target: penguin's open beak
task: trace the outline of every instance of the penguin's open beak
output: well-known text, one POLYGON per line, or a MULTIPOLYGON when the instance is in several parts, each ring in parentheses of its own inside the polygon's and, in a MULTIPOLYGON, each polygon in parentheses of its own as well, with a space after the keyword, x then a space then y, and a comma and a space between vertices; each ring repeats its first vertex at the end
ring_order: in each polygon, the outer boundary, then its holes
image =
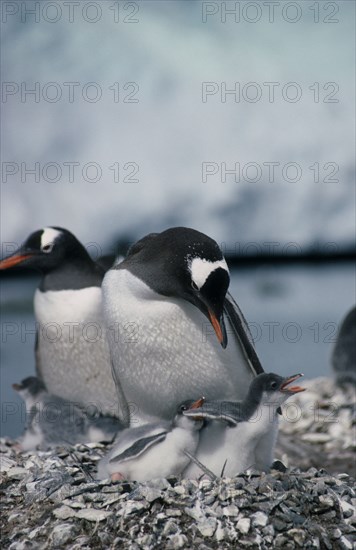
POLYGON ((307 389, 300 386, 298 386, 286 387, 291 383, 298 379, 304 375, 300 373, 287 378, 285 378, 280 387, 280 391, 282 392, 293 393, 298 393, 306 390, 307 389))
POLYGON ((197 409, 201 407, 204 403, 205 399, 205 397, 202 397, 192 403, 188 409, 188 410, 197 409))
MULTIPOLYGON (((205 401, 205 397, 201 397, 193 403, 190 406, 187 410, 191 410, 200 409, 203 405, 205 401)), ((192 414, 188 417, 195 421, 202 421, 205 419, 197 414, 196 416, 192 414)))
POLYGON ((0 270, 4 270, 15 266, 22 263, 23 262, 34 255, 34 253, 27 252, 20 250, 19 250, 9 257, 4 259, 5 260, 0 261, 0 270))

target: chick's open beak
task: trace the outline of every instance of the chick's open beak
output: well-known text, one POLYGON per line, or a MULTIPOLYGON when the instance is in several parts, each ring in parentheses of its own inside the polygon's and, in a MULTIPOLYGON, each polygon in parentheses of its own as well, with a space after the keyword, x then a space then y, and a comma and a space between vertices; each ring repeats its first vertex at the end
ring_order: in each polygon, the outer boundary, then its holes
MULTIPOLYGON (((202 395, 202 397, 195 401, 188 409, 188 411, 198 409, 200 409, 203 405, 205 401, 205 399, 202 395)), ((201 421, 205 419, 199 415, 198 413, 195 417, 195 415, 192 414, 188 417, 195 421, 201 421)))
POLYGON ((304 375, 300 373, 284 379, 283 383, 280 387, 280 391, 284 392, 293 393, 298 393, 306 390, 307 389, 300 386, 298 386, 286 387, 290 384, 298 379, 304 375))
POLYGON ((200 408, 204 403, 205 399, 204 397, 201 397, 192 404, 189 408, 189 410, 196 409, 200 408))

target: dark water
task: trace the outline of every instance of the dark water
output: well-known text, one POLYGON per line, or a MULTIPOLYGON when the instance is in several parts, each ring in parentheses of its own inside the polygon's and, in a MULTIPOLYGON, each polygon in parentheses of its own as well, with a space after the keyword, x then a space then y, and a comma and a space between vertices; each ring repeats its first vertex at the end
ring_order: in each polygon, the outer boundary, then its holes
MULTIPOLYGON (((256 347, 265 370, 287 375, 302 371, 309 378, 330 374, 330 356, 340 322, 355 301, 355 268, 350 265, 344 264, 336 266, 301 267, 263 267, 233 271, 231 275, 231 292, 241 307, 248 321, 255 340, 256 347)), ((6 278, 1 280, 1 366, 0 370, 1 386, 1 435, 17 436, 21 433, 25 419, 23 403, 12 389, 11 384, 35 373, 34 356, 35 323, 32 307, 33 294, 38 282, 37 278, 17 279, 6 278)))

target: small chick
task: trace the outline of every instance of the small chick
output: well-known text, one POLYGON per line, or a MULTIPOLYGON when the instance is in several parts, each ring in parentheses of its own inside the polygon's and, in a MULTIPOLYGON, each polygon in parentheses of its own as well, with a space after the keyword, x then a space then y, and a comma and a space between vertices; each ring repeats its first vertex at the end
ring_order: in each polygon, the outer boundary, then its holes
POLYGON ((13 384, 13 388, 22 398, 25 402, 28 417, 25 432, 21 439, 20 444, 21 449, 25 451, 34 449, 39 446, 47 446, 105 441, 111 441, 121 427, 117 418, 103 416, 91 417, 82 409, 74 403, 49 393, 42 382, 37 377, 28 377, 19 384, 13 384))
MULTIPOLYGON (((305 389, 298 386, 286 387, 303 375, 299 374, 286 378, 273 374, 264 373, 259 375, 251 382, 247 396, 243 401, 232 402, 228 401, 207 401, 193 413, 209 421, 201 431, 196 458, 206 467, 217 476, 221 476, 223 471, 225 476, 231 477, 249 468, 268 471, 273 461, 275 444, 278 431, 278 411, 282 403, 292 395, 305 389)), ((192 461, 184 473, 185 478, 199 478, 202 474, 201 468, 192 461)), ((192 411, 188 410, 183 413, 187 417, 192 416, 192 411)))
POLYGON ((194 402, 190 401, 181 404, 172 422, 162 421, 124 430, 119 434, 109 455, 100 461, 98 471, 98 478, 102 479, 111 476, 112 480, 126 479, 128 480, 145 481, 155 478, 180 474, 187 466, 190 459, 185 453, 195 454, 198 442, 198 434, 203 422, 201 418, 194 416, 194 410, 203 404, 203 398, 194 402), (192 414, 189 419, 182 414, 188 409, 192 414))

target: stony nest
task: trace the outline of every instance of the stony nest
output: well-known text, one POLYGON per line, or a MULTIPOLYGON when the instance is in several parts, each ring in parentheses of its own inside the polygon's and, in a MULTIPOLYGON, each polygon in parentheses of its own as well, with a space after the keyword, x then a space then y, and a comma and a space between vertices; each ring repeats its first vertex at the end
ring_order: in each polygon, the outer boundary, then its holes
POLYGON ((273 471, 268 474, 249 471, 234 478, 195 481, 184 479, 153 480, 146 483, 95 481, 96 463, 107 450, 103 444, 80 445, 35 453, 18 453, 11 440, 1 439, 1 527, 2 547, 14 550, 56 548, 80 549, 87 548, 173 549, 178 548, 278 548, 353 549, 356 541, 355 494, 355 458, 354 427, 355 421, 354 388, 338 389, 330 379, 320 379, 304 383, 310 390, 293 397, 295 414, 293 419, 293 405, 283 412, 290 421, 282 420, 277 453, 291 467, 285 472, 273 471))

